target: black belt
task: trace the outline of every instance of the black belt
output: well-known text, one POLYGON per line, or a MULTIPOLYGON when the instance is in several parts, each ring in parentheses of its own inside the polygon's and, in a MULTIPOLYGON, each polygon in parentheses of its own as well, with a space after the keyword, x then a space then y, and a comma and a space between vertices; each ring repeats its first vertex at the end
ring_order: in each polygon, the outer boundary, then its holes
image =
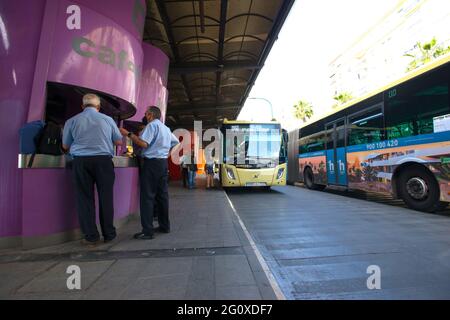
POLYGON ((109 155, 93 155, 91 156, 71 156, 75 159, 80 159, 95 158, 99 157, 104 158, 110 158, 112 159, 113 157, 109 155))

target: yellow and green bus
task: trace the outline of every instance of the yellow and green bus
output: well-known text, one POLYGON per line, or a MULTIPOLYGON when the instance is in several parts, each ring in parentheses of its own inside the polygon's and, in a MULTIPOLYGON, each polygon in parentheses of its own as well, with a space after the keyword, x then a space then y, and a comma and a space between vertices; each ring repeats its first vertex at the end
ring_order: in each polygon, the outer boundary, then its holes
POLYGON ((281 128, 280 123, 275 122, 259 123, 247 121, 232 121, 224 120, 220 129, 222 133, 223 141, 222 163, 219 168, 219 172, 221 184, 223 188, 234 187, 262 187, 281 186, 286 185, 286 178, 287 170, 286 166, 287 158, 287 132, 281 128))
POLYGON ((322 118, 289 133, 289 182, 303 182, 310 189, 321 190, 330 185, 342 186, 347 188, 386 193, 403 200, 410 208, 422 211, 433 212, 446 206, 450 200, 450 104, 449 100, 450 54, 407 74, 403 78, 347 104, 322 118))

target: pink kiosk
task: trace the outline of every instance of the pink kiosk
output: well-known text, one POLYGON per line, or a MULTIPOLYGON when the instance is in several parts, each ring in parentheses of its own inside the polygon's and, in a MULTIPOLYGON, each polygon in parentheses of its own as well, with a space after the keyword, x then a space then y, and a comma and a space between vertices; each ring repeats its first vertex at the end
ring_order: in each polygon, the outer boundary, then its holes
MULTIPOLYGON (((157 105, 165 115, 168 95, 166 88, 169 64, 169 59, 162 51, 142 41, 146 10, 146 0, 73 0, 17 0, 1 2, 0 10, 0 137, 4 152, 0 164, 0 249, 13 247, 30 248, 56 244, 80 238, 70 168, 70 157, 64 156, 36 155, 32 168, 26 168, 30 155, 20 153, 19 140, 19 130, 25 124, 36 120, 53 121, 63 126, 66 120, 81 111, 81 97, 88 92, 98 93, 102 100, 102 112, 111 116, 119 126, 126 126, 126 121, 140 121, 148 105, 157 105), (78 11, 80 20, 74 20, 78 11)), ((115 219, 118 226, 139 210, 138 199, 138 170, 134 159, 120 155, 124 152, 119 148, 114 159, 116 170, 115 195, 115 219)))

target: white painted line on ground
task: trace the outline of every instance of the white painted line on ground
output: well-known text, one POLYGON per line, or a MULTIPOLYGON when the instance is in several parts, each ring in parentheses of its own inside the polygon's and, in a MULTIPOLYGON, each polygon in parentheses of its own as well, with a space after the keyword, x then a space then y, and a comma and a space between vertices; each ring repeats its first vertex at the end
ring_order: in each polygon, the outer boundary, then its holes
POLYGON ((263 270, 266 275, 273 290, 278 300, 286 300, 286 298, 278 284, 274 276, 263 257, 258 248, 252 237, 248 231, 246 227, 236 210, 231 200, 228 196, 228 194, 224 191, 227 199, 232 209, 234 214, 237 218, 246 236, 249 241, 252 248, 263 270))

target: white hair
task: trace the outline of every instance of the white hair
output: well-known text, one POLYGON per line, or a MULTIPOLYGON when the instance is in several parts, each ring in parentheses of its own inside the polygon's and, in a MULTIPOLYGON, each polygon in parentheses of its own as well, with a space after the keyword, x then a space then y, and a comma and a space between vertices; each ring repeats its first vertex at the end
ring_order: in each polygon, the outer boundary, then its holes
POLYGON ((101 102, 100 101, 100 97, 95 94, 90 93, 83 96, 83 106, 88 106, 88 105, 96 107, 100 107, 101 102))

